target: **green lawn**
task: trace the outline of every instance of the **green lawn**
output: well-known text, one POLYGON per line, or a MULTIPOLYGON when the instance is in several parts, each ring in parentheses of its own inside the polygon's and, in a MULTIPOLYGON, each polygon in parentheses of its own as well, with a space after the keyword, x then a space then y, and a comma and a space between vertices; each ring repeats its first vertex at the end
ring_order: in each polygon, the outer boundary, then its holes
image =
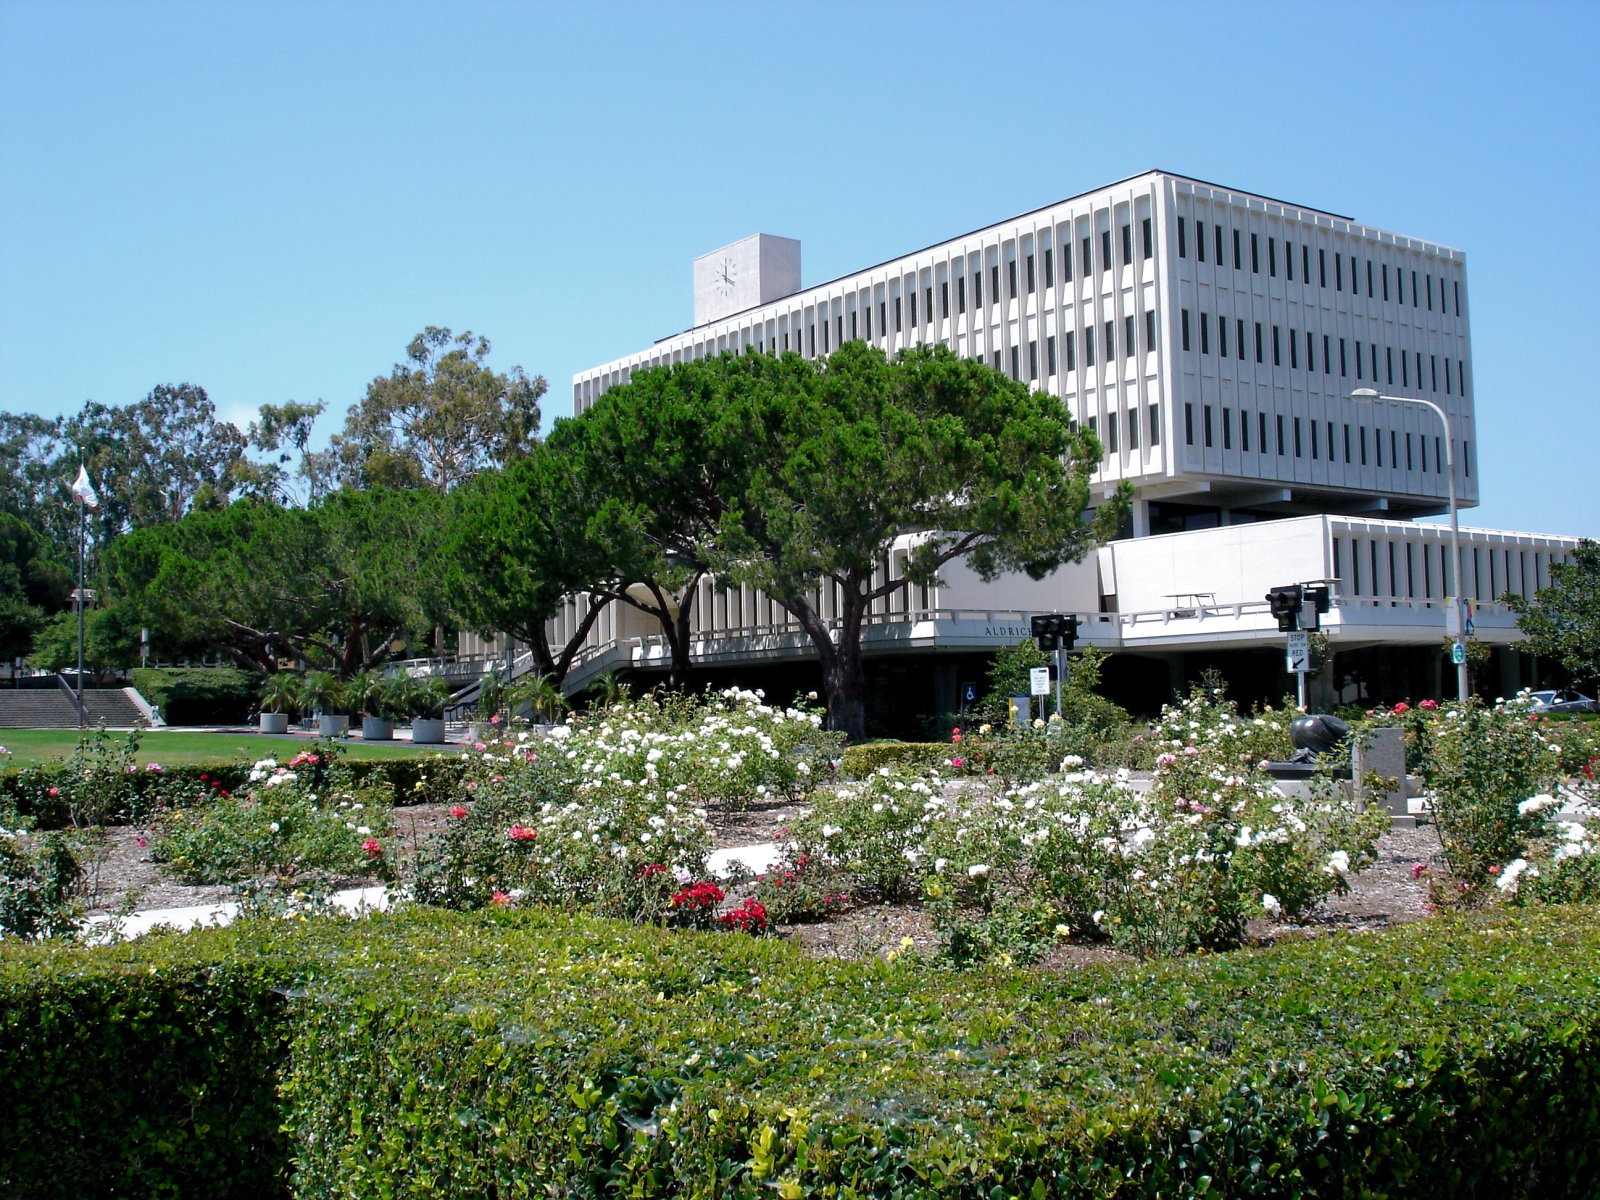
MULTIPOLYGON (((311 738, 301 736, 264 736, 253 734, 194 732, 183 730, 152 730, 141 733, 137 761, 176 765, 283 756, 310 744, 311 738)), ((23 767, 63 759, 70 755, 78 743, 79 733, 74 730, 0 729, 0 745, 11 752, 0 760, 5 767, 23 767)), ((354 739, 342 743, 349 760, 399 757, 444 752, 456 752, 459 748, 432 746, 413 746, 410 742, 367 743, 354 739)), ((120 739, 130 735, 114 732, 109 736, 120 739)))

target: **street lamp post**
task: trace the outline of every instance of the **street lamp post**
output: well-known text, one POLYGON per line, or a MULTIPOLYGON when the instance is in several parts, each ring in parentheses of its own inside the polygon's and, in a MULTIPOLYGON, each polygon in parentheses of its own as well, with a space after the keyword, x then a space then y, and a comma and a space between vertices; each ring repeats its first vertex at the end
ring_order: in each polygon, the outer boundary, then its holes
MULTIPOLYGON (((1457 648, 1456 663, 1458 699, 1464 702, 1469 696, 1468 668, 1465 658, 1465 630, 1462 618, 1461 597, 1465 594, 1461 560, 1452 427, 1449 415, 1443 407, 1433 401, 1417 397, 1405 397, 1383 394, 1372 388, 1361 388, 1351 392, 1350 397, 1358 402, 1369 403, 1378 400, 1419 405, 1431 410, 1439 417, 1444 429, 1444 444, 1450 526, 1452 569, 1456 596, 1447 597, 1447 603, 1454 603, 1456 612, 1454 642, 1457 648)), ((1451 622, 1447 610, 1447 631, 1451 622)))

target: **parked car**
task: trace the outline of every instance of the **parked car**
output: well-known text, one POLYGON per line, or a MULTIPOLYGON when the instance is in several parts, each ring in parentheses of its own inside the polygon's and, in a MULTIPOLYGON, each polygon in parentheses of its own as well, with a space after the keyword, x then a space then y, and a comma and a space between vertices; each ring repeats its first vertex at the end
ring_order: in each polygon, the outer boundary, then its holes
POLYGON ((1553 688, 1530 692, 1530 700, 1534 711, 1552 713, 1594 713, 1600 710, 1596 700, 1571 689, 1557 690, 1553 688))

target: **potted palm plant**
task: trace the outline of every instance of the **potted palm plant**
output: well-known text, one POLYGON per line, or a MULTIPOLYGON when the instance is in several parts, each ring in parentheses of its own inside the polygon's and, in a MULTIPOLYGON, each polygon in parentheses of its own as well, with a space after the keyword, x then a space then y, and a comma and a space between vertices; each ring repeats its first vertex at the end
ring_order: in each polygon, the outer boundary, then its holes
POLYGON ((356 675, 346 685, 348 696, 353 706, 361 715, 361 732, 364 740, 394 740, 394 713, 390 706, 388 683, 381 672, 368 670, 356 675))
POLYGON ((445 740, 444 710, 449 704, 453 695, 448 681, 441 676, 429 676, 425 678, 409 680, 410 686, 407 692, 407 705, 412 717, 412 739, 414 743, 429 744, 442 744, 445 740))
POLYGON ((554 681, 548 675, 539 674, 525 676, 507 689, 507 701, 512 712, 519 712, 523 706, 527 706, 532 720, 540 724, 550 724, 558 721, 563 713, 570 710, 571 706, 554 681))
POLYGON ((282 734, 287 733, 290 715, 298 715, 301 708, 302 691, 300 676, 290 671, 278 671, 266 677, 258 694, 262 706, 259 718, 261 733, 282 734))
POLYGON ((303 702, 318 715, 318 735, 328 737, 337 736, 348 733, 350 722, 348 706, 349 702, 346 685, 329 671, 307 672, 304 678, 303 702))

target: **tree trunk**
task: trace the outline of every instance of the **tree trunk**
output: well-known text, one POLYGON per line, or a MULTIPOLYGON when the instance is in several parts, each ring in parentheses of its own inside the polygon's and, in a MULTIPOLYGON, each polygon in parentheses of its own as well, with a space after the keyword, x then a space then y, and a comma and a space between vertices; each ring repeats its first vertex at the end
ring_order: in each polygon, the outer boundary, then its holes
POLYGON ((844 733, 849 740, 858 741, 865 737, 865 680, 861 654, 861 627, 867 601, 854 574, 850 572, 841 582, 843 610, 837 643, 828 627, 806 597, 797 595, 781 598, 780 603, 801 623, 817 650, 823 675, 827 713, 826 728, 844 733))

